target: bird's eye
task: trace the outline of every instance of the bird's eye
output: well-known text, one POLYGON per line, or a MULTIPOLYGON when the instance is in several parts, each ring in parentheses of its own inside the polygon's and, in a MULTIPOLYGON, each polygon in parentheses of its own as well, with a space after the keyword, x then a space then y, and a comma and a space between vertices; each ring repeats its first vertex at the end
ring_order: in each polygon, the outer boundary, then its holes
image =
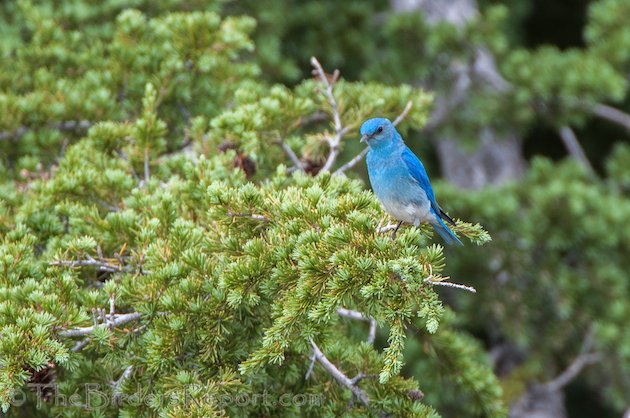
POLYGON ((382 126, 380 127, 376 130, 376 133, 381 133, 383 131, 383 127, 382 126))

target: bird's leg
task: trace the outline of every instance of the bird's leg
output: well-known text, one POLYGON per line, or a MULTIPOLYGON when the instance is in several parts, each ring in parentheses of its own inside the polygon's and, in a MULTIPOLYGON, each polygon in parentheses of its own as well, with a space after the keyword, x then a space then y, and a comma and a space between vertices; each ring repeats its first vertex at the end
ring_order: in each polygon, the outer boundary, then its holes
POLYGON ((396 238, 397 231, 398 231, 403 222, 404 221, 399 221, 397 225, 392 234, 392 239, 395 240, 396 238))

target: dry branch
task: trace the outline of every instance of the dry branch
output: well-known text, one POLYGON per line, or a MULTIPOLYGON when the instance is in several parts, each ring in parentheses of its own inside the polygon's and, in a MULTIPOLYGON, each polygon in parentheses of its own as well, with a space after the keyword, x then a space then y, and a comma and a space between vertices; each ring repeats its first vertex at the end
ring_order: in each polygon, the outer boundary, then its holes
POLYGON ((61 337, 69 337, 86 336, 91 334, 95 329, 100 328, 111 328, 119 326, 132 321, 137 320, 141 318, 141 314, 136 312, 136 313, 119 314, 115 314, 112 320, 106 320, 102 323, 94 326, 65 330, 60 331, 58 334, 61 337))
POLYGON ((335 365, 330 362, 315 343, 311 340, 312 347, 315 358, 327 372, 331 374, 338 382, 338 383, 347 388, 366 406, 369 404, 369 399, 366 393, 360 388, 354 382, 338 369, 335 365))

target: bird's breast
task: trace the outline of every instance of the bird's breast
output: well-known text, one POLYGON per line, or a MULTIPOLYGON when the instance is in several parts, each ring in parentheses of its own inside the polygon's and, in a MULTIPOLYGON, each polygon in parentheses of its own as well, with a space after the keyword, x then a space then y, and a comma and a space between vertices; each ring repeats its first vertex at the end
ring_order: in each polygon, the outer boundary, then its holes
POLYGON ((417 224, 424 221, 431 221, 431 204, 425 192, 409 173, 403 161, 398 164, 373 158, 367 158, 369 178, 374 192, 385 211, 396 219, 412 224, 417 224))

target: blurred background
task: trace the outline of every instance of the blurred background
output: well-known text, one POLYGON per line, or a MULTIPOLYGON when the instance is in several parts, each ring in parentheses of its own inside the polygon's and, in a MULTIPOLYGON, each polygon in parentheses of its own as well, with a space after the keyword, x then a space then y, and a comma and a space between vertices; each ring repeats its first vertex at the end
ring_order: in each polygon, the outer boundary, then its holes
MULTIPOLYGON (((329 72, 336 67, 346 80, 418 85, 434 94, 434 105, 425 129, 407 132, 407 144, 422 158, 436 188, 441 204, 454 217, 482 224, 494 238, 491 245, 447 251, 447 274, 458 281, 477 287, 477 295, 444 292, 457 315, 456 324, 484 346, 501 381, 511 417, 630 417, 630 199, 630 101, 627 96, 630 65, 630 0, 477 0, 345 0, 142 1, 70 2, 49 0, 35 8, 29 1, 0 3, 0 35, 3 60, 8 60, 30 26, 39 24, 33 11, 54 14, 67 30, 88 28, 95 35, 109 31, 123 8, 133 7, 152 17, 169 11, 212 10, 224 15, 251 15, 257 23, 252 35, 256 47, 249 53, 267 82, 293 86, 312 76, 309 58, 315 55, 329 72)), ((65 146, 60 136, 31 137, 15 129, 14 112, 0 101, 0 140, 8 169, 36 171, 48 151, 65 146), (15 135, 24 136, 18 145, 15 135)), ((424 356, 421 339, 409 343, 404 374, 416 376, 431 403, 446 417, 468 416, 447 384, 416 366, 413 359, 424 356)), ((7 61, 0 79, 4 88, 21 88, 7 61)), ((358 142, 347 145, 339 161, 347 161, 361 149, 358 142)), ((362 163, 353 175, 366 177, 362 163)), ((21 122, 38 123, 33 115, 21 122)))

